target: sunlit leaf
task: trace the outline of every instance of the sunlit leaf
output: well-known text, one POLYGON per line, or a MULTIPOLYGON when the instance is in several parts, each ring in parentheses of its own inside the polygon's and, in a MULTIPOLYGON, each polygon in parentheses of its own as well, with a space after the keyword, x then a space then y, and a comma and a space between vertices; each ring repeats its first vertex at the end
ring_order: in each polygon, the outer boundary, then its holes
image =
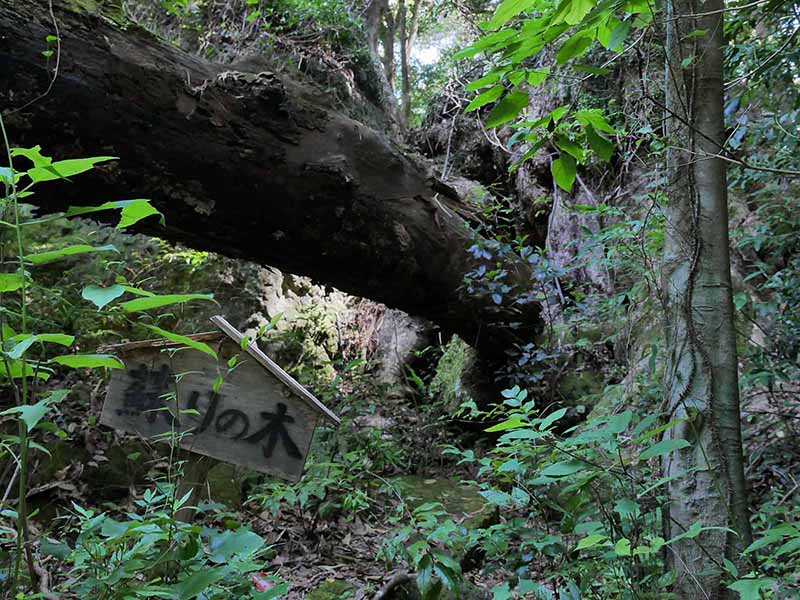
POLYGON ((505 96, 491 111, 487 119, 486 126, 490 128, 499 126, 516 118, 525 107, 527 107, 529 99, 528 94, 523 92, 512 92, 505 96))
POLYGON ((649 448, 640 453, 639 458, 642 460, 647 460, 654 457, 688 447, 690 446, 690 443, 686 440, 682 438, 674 438, 660 441, 649 448))
POLYGON ((571 192, 573 186, 577 175, 576 167, 576 163, 573 157, 567 154, 562 154, 559 158, 553 161, 551 166, 551 170, 555 183, 563 190, 567 192, 571 192))
POLYGON ((96 368, 103 367, 115 369, 125 368, 123 362, 113 355, 103 354, 76 354, 72 355, 63 355, 52 358, 51 362, 72 368, 96 368))
POLYGON ((126 289, 120 285, 115 284, 108 287, 104 287, 93 285, 86 286, 82 291, 82 297, 91 302, 99 309, 103 308, 108 304, 125 293, 126 289))
POLYGON ((89 253, 104 252, 110 252, 108 251, 118 252, 115 246, 110 244, 102 246, 93 246, 81 244, 77 245, 73 245, 57 250, 36 254, 28 255, 24 258, 30 262, 37 265, 72 256, 89 253))
POLYGON ((156 295, 139 298, 125 302, 119 305, 127 312, 139 312, 174 304, 180 304, 195 300, 213 301, 213 294, 183 294, 181 295, 156 295))
POLYGON ((200 341, 192 339, 186 336, 167 331, 158 327, 150 325, 144 325, 149 329, 161 337, 173 342, 179 343, 183 345, 197 350, 217 359, 217 353, 206 344, 200 341))

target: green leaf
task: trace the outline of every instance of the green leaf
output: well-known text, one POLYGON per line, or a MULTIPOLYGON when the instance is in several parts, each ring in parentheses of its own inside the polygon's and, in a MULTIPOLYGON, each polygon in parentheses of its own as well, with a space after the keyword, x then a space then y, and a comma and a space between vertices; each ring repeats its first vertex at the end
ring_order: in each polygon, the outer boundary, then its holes
POLYGON ((580 146, 565 136, 557 136, 555 140, 556 146, 562 151, 567 153, 581 163, 584 159, 584 151, 580 146))
POLYGON ((612 31, 606 47, 612 50, 616 49, 623 44, 623 43, 628 37, 630 29, 630 22, 624 21, 616 26, 612 31))
POLYGON ((736 309, 740 311, 746 305, 748 301, 748 297, 746 293, 738 293, 733 296, 733 302, 736 309))
POLYGON ((535 69, 528 71, 527 76, 527 80, 528 84, 535 87, 543 83, 547 78, 550 72, 550 68, 548 67, 541 68, 535 69))
POLYGON ((632 556, 631 546, 631 542, 625 538, 621 538, 615 545, 614 552, 619 556, 632 556))
POLYGON ((569 0, 569 9, 565 13, 563 19, 567 24, 575 25, 581 22, 587 14, 591 11, 595 4, 594 0, 569 0))
POLYGON ((71 368, 96 368, 103 367, 115 369, 125 368, 123 362, 115 356, 106 354, 77 354, 73 355, 64 355, 55 357, 50 361, 71 368))
POLYGON ((229 562, 233 559, 242 559, 249 558, 265 546, 265 542, 258 534, 243 528, 233 531, 227 530, 218 535, 212 537, 210 543, 210 549, 212 553, 210 560, 216 563, 225 563, 229 562))
POLYGON ((41 155, 41 146, 38 145, 32 148, 12 148, 11 153, 12 157, 21 156, 25 157, 33 163, 35 167, 42 167, 52 164, 52 158, 41 155))
POLYGON ((598 534, 594 534, 586 537, 581 540, 577 546, 575 550, 580 550, 590 548, 598 544, 607 539, 607 535, 598 534))
POLYGON ((173 342, 179 343, 183 345, 197 350, 217 359, 217 353, 205 343, 201 342, 179 334, 173 333, 152 325, 144 325, 149 329, 161 337, 173 342))
POLYGON ((528 105, 529 99, 528 94, 523 92, 512 92, 505 96, 491 111, 487 119, 486 127, 497 127, 510 121, 516 118, 524 108, 528 105))
POLYGON ((66 257, 82 254, 100 252, 107 252, 109 251, 118 252, 115 246, 111 245, 98 246, 98 247, 80 244, 82 245, 73 245, 57 250, 36 254, 26 256, 26 260, 36 265, 54 261, 66 257))
POLYGON ((752 579, 751 578, 741 579, 728 586, 729 589, 738 592, 741 600, 759 600, 761 597, 760 591, 775 583, 775 579, 763 577, 762 578, 752 579))
POLYGON ((571 191, 576 178, 576 163, 573 157, 567 154, 562 154, 559 158, 553 161, 551 167, 551 171, 555 182, 561 189, 569 193, 571 191))
POLYGON ((566 414, 568 409, 565 407, 554 412, 549 415, 544 419, 542 421, 539 426, 539 430, 543 431, 547 429, 554 423, 562 418, 566 414))
POLYGON ((488 432, 492 432, 505 431, 510 429, 514 429, 527 426, 529 424, 520 417, 512 417, 498 424, 488 428, 484 431, 488 432))
POLYGON ((614 150, 614 144, 598 133, 592 125, 587 125, 585 129, 588 143, 593 152, 603 161, 608 162, 612 157, 614 150))
POLYGON ((116 157, 102 156, 88 158, 74 159, 52 162, 48 164, 40 166, 36 166, 32 169, 28 170, 27 173, 33 183, 48 181, 59 179, 65 179, 92 169, 98 163, 116 159, 116 157))
POLYGON ((505 89, 503 85, 495 85, 480 94, 469 103, 464 112, 470 112, 497 100, 503 93, 505 89))
POLYGON ((18 414, 20 420, 24 421, 27 431, 30 433, 36 426, 53 405, 64 399, 68 393, 68 390, 58 390, 34 404, 14 407, 1 412, 0 415, 5 415, 18 414))
POLYGON ((591 45, 594 40, 593 36, 589 35, 585 32, 581 31, 566 40, 559 49, 556 55, 556 63, 561 64, 565 63, 571 59, 581 55, 585 53, 591 45))
POLYGON ((104 287, 93 285, 86 286, 82 291, 82 297, 91 302, 99 309, 103 309, 108 304, 125 293, 125 287, 115 284, 108 287, 104 287))
POLYGON ((660 441, 644 451, 640 453, 639 458, 642 460, 647 460, 651 458, 690 446, 690 444, 687 440, 680 438, 673 438, 660 441))
POLYGON ((489 22, 485 26, 486 29, 492 30, 500 28, 512 18, 527 10, 535 5, 537 0, 503 0, 498 6, 489 22))
POLYGON ((108 210, 121 209, 120 220, 115 228, 121 229, 130 226, 147 217, 153 215, 160 215, 160 222, 162 226, 166 223, 163 214, 152 206, 149 199, 133 199, 131 200, 115 201, 107 202, 101 205, 93 207, 79 206, 69 207, 66 214, 67 217, 78 216, 108 210))
POLYGON ((200 568, 178 584, 175 589, 178 600, 190 600, 196 597, 207 589, 212 584, 222 579, 230 572, 231 568, 227 565, 225 566, 210 568, 200 568))
POLYGON ((640 512, 640 507, 638 503, 630 499, 620 499, 616 504, 614 511, 618 513, 621 518, 629 517, 634 519, 640 512))
POLYGON ((602 132, 614 135, 618 132, 611 126, 603 115, 601 110, 597 109, 584 109, 576 112, 575 117, 581 125, 585 128, 590 125, 599 132, 602 132))
POLYGON ((20 340, 15 345, 7 354, 11 358, 15 360, 21 358, 26 351, 36 342, 49 343, 53 343, 65 346, 71 346, 74 341, 74 337, 66 334, 38 334, 34 335, 22 335, 15 338, 20 340))
POLYGON ((24 280, 21 273, 17 272, 18 273, 0 273, 0 293, 10 292, 22 288, 24 280))
POLYGON ((552 464, 542 470, 541 475, 548 477, 555 478, 568 476, 584 470, 589 466, 585 463, 580 461, 564 461, 552 464))
POLYGON ((144 297, 122 303, 120 306, 127 312, 139 312, 174 304, 180 304, 195 300, 213 301, 213 294, 184 294, 182 295, 156 295, 144 297))
POLYGON ((472 82, 465 86, 465 91, 475 91, 487 85, 492 84, 498 81, 502 75, 502 71, 498 70, 493 70, 486 75, 472 82))
POLYGON ((507 493, 496 490, 485 490, 478 493, 491 504, 501 506, 509 506, 513 504, 512 497, 507 493))
POLYGON ((495 586, 492 590, 492 600, 510 600, 513 596, 508 581, 503 583, 495 586))

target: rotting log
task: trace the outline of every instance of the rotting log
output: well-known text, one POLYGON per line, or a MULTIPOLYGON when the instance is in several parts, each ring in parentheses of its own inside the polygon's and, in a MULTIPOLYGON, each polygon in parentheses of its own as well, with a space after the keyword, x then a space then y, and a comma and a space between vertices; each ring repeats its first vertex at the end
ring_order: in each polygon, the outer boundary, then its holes
MULTIPOLYGON (((496 356, 517 335, 527 339, 540 322, 537 307, 494 306, 487 298, 464 298, 461 290, 464 274, 476 265, 468 250, 472 241, 457 193, 434 177, 427 166, 374 130, 337 112, 322 89, 268 69, 256 59, 231 65, 213 64, 175 48, 137 26, 82 11, 61 0, 53 2, 61 41, 59 70, 51 91, 37 100, 52 80, 54 57, 45 60, 46 36, 56 34, 47 3, 41 0, 0 0, 0 102, 14 146, 42 145, 45 153, 61 159, 98 155, 115 155, 120 161, 65 182, 44 183, 31 200, 45 211, 126 198, 150 198, 166 217, 166 227, 148 222, 143 232, 199 248, 278 267, 427 318, 496 356), (520 323, 512 332, 507 323, 520 323)), ((524 286, 530 274, 522 261, 512 276, 524 286)))

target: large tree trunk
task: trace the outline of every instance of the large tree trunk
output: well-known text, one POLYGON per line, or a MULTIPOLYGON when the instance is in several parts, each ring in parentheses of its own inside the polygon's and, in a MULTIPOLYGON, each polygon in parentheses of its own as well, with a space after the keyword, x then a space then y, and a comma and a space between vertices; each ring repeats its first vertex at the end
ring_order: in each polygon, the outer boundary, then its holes
POLYGON ((685 420, 667 432, 667 439, 685 439, 689 444, 665 457, 664 476, 677 478, 670 482, 669 533, 677 536, 699 521, 704 527, 733 528, 742 536, 736 540, 722 529, 706 531, 694 539, 685 538, 671 546, 673 565, 679 575, 674 590, 678 598, 724 598, 722 557, 734 558, 750 537, 741 440, 736 347, 731 288, 725 163, 717 157, 724 140, 723 97, 723 0, 670 0, 667 13, 667 117, 670 148, 668 156, 668 196, 664 275, 664 295, 668 322, 667 339, 669 353, 665 382, 669 419, 685 420), (705 35, 688 35, 703 30, 705 35))
MULTIPOLYGON (((134 25, 124 29, 101 15, 77 14, 57 0, 55 13, 61 37, 60 65, 54 85, 46 96, 26 105, 47 88, 52 72, 41 53, 46 47, 45 37, 56 33, 45 2, 38 0, 0 0, 0 101, 15 145, 42 145, 46 153, 62 158, 96 155, 117 155, 120 163, 67 181, 43 185, 31 200, 47 211, 123 198, 149 197, 166 216, 166 228, 150 222, 147 232, 198 247, 275 266, 430 319, 494 354, 500 354, 510 339, 505 323, 518 321, 520 333, 538 326, 536 308, 492 307, 487 299, 464 299, 460 291, 464 274, 476 265, 468 249, 471 241, 456 193, 433 177, 425 165, 393 145, 382 135, 324 105, 325 92, 274 73, 254 60, 245 65, 213 65, 161 42, 134 25)), ((524 286, 529 274, 523 263, 513 275, 524 286)))

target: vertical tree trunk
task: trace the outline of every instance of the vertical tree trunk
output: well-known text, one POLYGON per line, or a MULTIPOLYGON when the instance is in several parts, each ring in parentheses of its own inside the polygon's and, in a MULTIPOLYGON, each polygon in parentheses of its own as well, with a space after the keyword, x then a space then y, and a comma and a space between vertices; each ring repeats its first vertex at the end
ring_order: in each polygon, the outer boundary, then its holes
POLYGON ((670 145, 667 156, 668 196, 663 282, 666 307, 668 356, 664 387, 670 419, 686 419, 666 432, 666 439, 686 439, 690 444, 664 457, 664 475, 675 478, 669 485, 669 536, 680 534, 698 521, 705 527, 729 527, 739 532, 738 539, 721 530, 706 531, 695 539, 684 539, 671 546, 672 563, 678 574, 674 590, 678 598, 724 598, 722 557, 734 558, 750 537, 741 440, 736 345, 733 315, 729 252, 726 169, 725 162, 715 157, 721 150, 724 139, 723 96, 723 0, 672 0, 667 3, 667 132, 670 145), (706 33, 688 36, 699 29, 706 33))
POLYGON ((405 0, 399 0, 397 17, 400 48, 401 84, 401 114, 403 118, 403 123, 407 128, 410 100, 410 76, 408 58, 408 47, 407 43, 408 33, 408 28, 407 9, 405 0))
POLYGON ((388 81, 391 88, 394 89, 395 73, 395 68, 394 49, 397 24, 397 20, 390 9, 385 12, 385 19, 383 33, 383 46, 384 51, 383 60, 384 70, 388 81))
POLYGON ((401 50, 401 66, 402 88, 401 110, 404 122, 407 126, 409 121, 411 110, 411 88, 410 57, 413 45, 417 34, 419 23, 421 0, 415 0, 412 7, 410 19, 409 20, 408 13, 404 0, 401 0, 401 4, 402 12, 400 26, 401 50))

